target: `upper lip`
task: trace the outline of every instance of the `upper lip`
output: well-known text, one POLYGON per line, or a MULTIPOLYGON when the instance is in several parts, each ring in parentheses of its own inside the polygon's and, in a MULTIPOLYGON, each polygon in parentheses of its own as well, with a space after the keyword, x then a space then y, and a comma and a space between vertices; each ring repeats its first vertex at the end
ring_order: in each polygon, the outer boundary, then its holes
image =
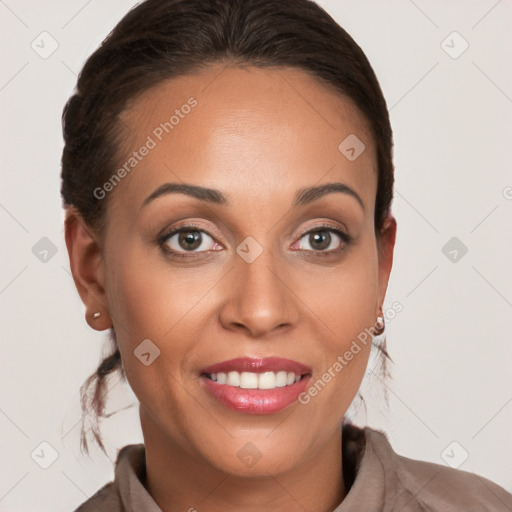
POLYGON ((283 358, 275 357, 260 358, 256 357, 242 357, 220 362, 204 368, 199 372, 202 374, 209 374, 221 372, 227 373, 231 371, 261 373, 271 371, 275 372, 282 371, 293 372, 297 375, 303 375, 311 373, 311 368, 303 364, 293 360, 283 358))

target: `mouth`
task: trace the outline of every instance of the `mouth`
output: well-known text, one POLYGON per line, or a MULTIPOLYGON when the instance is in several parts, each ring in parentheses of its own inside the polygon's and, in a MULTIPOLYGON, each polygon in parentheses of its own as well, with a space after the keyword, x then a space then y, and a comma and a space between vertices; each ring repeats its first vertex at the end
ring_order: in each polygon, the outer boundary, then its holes
POLYGON ((203 376, 221 385, 225 385, 245 389, 275 389, 291 385, 298 382, 309 374, 296 374, 293 372, 288 372, 284 371, 273 372, 271 371, 261 373, 230 371, 231 372, 204 373, 203 376))
POLYGON ((222 405, 232 410, 248 414, 270 414, 278 412, 296 402, 299 395, 305 388, 311 377, 312 370, 305 365, 292 360, 272 357, 263 359, 255 358, 240 358, 222 362, 203 369, 200 373, 201 381, 206 391, 222 405))

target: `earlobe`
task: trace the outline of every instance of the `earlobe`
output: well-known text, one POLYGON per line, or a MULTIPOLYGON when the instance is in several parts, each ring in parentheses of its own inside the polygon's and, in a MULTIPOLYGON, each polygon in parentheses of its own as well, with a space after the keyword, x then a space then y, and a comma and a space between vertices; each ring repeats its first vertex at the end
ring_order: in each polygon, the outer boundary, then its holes
POLYGON ((87 322, 90 327, 96 330, 101 331, 108 329, 112 326, 112 322, 110 317, 107 313, 103 313, 99 310, 92 312, 86 307, 85 317, 87 322))
POLYGON ((101 248, 95 235, 75 208, 71 207, 66 211, 65 228, 65 239, 68 252, 71 272, 79 294, 86 309, 85 315, 88 325, 96 330, 102 331, 112 327, 112 322, 108 310, 108 303, 105 289, 104 276, 104 263, 101 248))

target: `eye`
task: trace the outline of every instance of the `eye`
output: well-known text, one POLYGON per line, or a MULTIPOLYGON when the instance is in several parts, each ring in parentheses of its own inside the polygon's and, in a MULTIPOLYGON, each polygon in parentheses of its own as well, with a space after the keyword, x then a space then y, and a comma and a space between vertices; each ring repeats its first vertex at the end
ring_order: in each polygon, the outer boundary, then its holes
POLYGON ((205 252, 213 250, 218 250, 219 244, 209 235, 203 230, 199 229, 194 226, 185 226, 176 229, 164 235, 160 238, 159 243, 164 250, 180 257, 187 257, 187 253, 196 253, 205 252))
POLYGON ((343 249, 350 244, 351 239, 349 235, 338 229, 330 226, 321 226, 309 231, 302 236, 298 243, 299 245, 298 249, 307 251, 324 252, 337 252, 343 249))

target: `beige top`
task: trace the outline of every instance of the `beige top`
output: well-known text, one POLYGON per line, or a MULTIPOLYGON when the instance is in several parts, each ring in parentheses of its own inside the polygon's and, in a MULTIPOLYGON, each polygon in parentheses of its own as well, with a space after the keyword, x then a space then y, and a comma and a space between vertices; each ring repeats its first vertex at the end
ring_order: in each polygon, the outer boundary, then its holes
MULTIPOLYGON (((348 424, 343 426, 343 467, 346 486, 349 490, 343 501, 333 512, 386 512, 395 511, 406 512, 435 511, 450 512, 454 511, 473 512, 491 511, 502 512, 512 511, 512 495, 496 484, 475 474, 441 465, 409 459, 394 452, 385 434, 367 427, 363 429, 348 424)), ((75 512, 162 512, 143 485, 145 473, 145 449, 143 443, 124 446, 119 452, 116 464, 114 481, 105 485, 93 496, 79 507, 75 512)))

